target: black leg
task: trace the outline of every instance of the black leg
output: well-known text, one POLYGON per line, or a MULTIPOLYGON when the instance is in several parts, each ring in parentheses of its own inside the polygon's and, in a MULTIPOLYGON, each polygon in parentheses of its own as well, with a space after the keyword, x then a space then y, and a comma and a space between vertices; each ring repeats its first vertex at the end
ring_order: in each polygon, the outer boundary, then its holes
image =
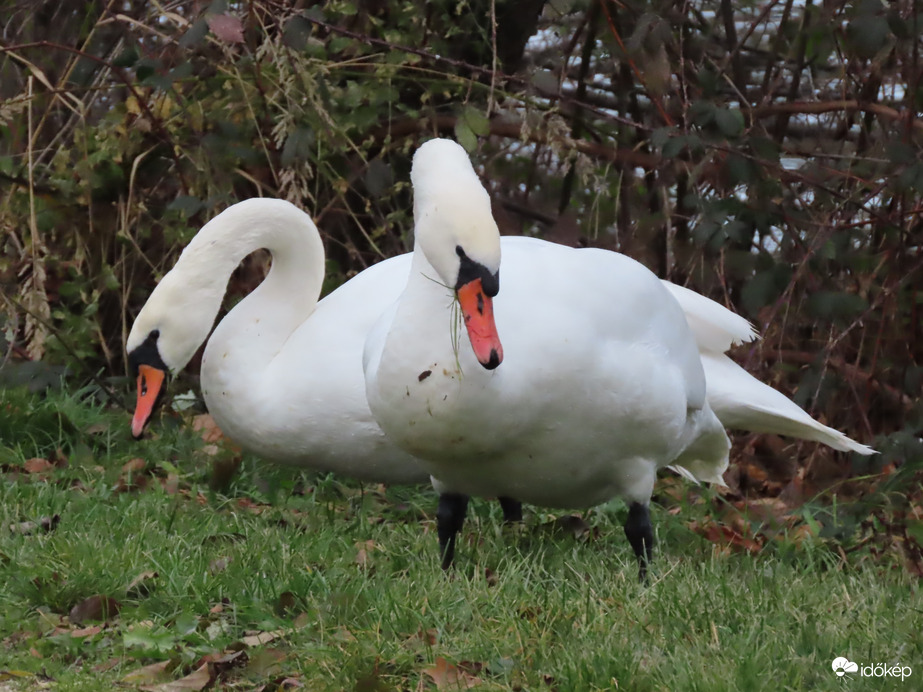
POLYGON ((452 565, 455 550, 456 538, 463 525, 469 499, 466 495, 454 493, 445 493, 440 495, 437 512, 437 529, 440 551, 442 558, 442 567, 445 571, 452 565))
POLYGON ((522 521, 522 504, 517 500, 507 497, 498 497, 503 513, 505 523, 514 523, 522 521))
POLYGON ((641 583, 646 581, 648 566, 652 558, 652 550, 654 541, 652 527, 650 519, 649 505, 635 502, 630 504, 628 517, 624 526, 625 533, 639 561, 639 576, 641 583))

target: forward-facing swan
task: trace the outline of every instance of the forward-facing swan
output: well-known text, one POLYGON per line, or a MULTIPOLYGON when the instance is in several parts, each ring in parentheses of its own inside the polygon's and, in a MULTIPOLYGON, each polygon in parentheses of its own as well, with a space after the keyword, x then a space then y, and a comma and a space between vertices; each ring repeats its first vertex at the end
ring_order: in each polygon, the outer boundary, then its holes
POLYGON ((722 354, 732 341, 753 338, 747 322, 698 295, 676 287, 669 289, 641 264, 616 253, 593 249, 573 249, 534 239, 516 238, 504 242, 501 280, 501 242, 486 193, 461 146, 446 140, 433 140, 419 147, 413 162, 415 244, 410 272, 401 298, 372 329, 365 348, 364 365, 369 406, 385 433, 404 450, 426 461, 440 496, 437 521, 444 567, 450 564, 470 495, 505 496, 547 507, 587 507, 620 495, 630 503, 625 530, 644 576, 653 541, 648 505, 658 468, 673 464, 700 481, 720 482, 728 461, 729 440, 709 401, 747 426, 788 427, 783 432, 817 436, 840 449, 872 451, 815 422, 783 396, 756 381, 722 354), (707 382, 702 360, 720 381, 707 382), (688 318, 674 295, 684 300, 688 318))

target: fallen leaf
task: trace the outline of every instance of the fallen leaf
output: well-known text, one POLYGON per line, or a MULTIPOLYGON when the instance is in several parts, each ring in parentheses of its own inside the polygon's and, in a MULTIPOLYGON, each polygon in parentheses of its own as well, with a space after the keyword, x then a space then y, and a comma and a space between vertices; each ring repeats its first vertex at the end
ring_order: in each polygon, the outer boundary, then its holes
POLYGON ((543 528, 553 533, 561 532, 571 536, 577 540, 589 535, 591 528, 580 516, 574 515, 565 515, 567 516, 559 517, 552 521, 542 525, 543 528))
POLYGON ((261 646, 281 637, 287 634, 287 630, 280 629, 270 632, 261 632, 251 635, 243 637, 240 641, 245 647, 250 647, 261 646))
POLYGON ((90 425, 85 430, 86 434, 94 435, 106 432, 109 430, 109 423, 101 421, 90 425))
POLYGON ((287 591, 281 594, 276 604, 275 610, 278 615, 284 616, 295 610, 297 606, 297 598, 294 593, 287 591))
POLYGON ((216 677, 221 675, 226 671, 232 668, 246 665, 249 659, 248 654, 242 650, 228 652, 209 654, 201 658, 200 663, 208 664, 211 676, 216 677))
POLYGON ((29 521, 9 525, 11 533, 17 533, 21 535, 31 535, 40 531, 45 532, 53 531, 57 526, 60 521, 61 517, 57 514, 50 517, 44 516, 35 521, 29 521))
POLYGON ((160 682, 167 679, 175 666, 173 662, 169 660, 165 660, 142 667, 132 671, 125 675, 120 681, 124 683, 140 685, 147 685, 160 682))
POLYGON ((209 670, 209 663, 204 663, 193 672, 182 678, 177 680, 156 685, 148 685, 138 688, 147 692, 176 692, 195 691, 202 690, 212 682, 213 678, 209 670))
POLYGON ((411 650, 421 650, 425 648, 431 648, 436 645, 438 637, 438 631, 433 628, 425 630, 421 629, 409 637, 403 642, 403 646, 411 650))
MULTIPOLYGON (((202 440, 207 443, 213 443, 217 442, 223 438, 223 433, 211 415, 206 413, 195 416, 192 420, 192 426, 194 431, 199 433, 202 440)), ((210 15, 213 18, 217 15, 210 15)))
POLYGON ((355 542, 355 546, 358 550, 355 560, 357 564, 363 567, 367 566, 369 562, 369 553, 375 550, 377 546, 373 540, 368 540, 364 541, 355 542))
POLYGON ((33 474, 45 473, 55 468, 54 464, 46 459, 42 458, 29 458, 23 465, 23 469, 26 473, 33 474))
POLYGON ((698 533, 714 544, 725 549, 732 549, 754 553, 760 552, 763 548, 760 542, 748 537, 728 526, 711 522, 702 525, 694 519, 687 524, 690 529, 698 533))
POLYGON ((70 634, 72 638, 83 638, 95 635, 102 631, 102 627, 98 625, 72 630, 70 634))
POLYGON ((0 682, 12 680, 21 680, 35 677, 34 673, 26 671, 10 669, 0 670, 0 682))
POLYGON ((206 21, 210 29, 218 39, 226 43, 243 43, 244 41, 242 21, 238 18, 227 14, 206 14, 206 21))
POLYGON ((265 677, 279 673, 282 668, 282 663, 286 658, 286 653, 278 649, 268 647, 255 650, 250 656, 246 671, 250 676, 257 677, 265 677))
POLYGON ((36 658, 40 659, 44 658, 42 654, 34 647, 30 647, 29 650, 30 655, 36 658))
POLYGON ((209 565, 209 574, 215 574, 224 571, 228 566, 231 560, 229 557, 221 557, 211 561, 209 565))
POLYGON ((155 571, 145 571, 134 578, 129 584, 126 589, 126 595, 133 597, 146 596, 153 590, 154 586, 153 581, 160 575, 155 571))
POLYGON ((146 460, 139 458, 133 458, 127 462, 122 466, 121 471, 124 474, 135 474, 143 472, 147 464, 146 460))
POLYGON ((331 634, 331 638, 340 642, 351 643, 357 641, 356 637, 343 625, 336 626, 331 634))
POLYGON ((422 672, 432 678, 438 690, 449 689, 453 690, 462 689, 470 689, 483 681, 467 672, 459 667, 449 663, 442 657, 437 657, 434 666, 422 670, 422 672))
POLYGON ((98 673, 106 672, 114 668, 120 664, 124 660, 120 657, 112 657, 107 661, 100 663, 92 667, 93 672, 98 673))
POLYGON ((148 478, 146 471, 147 464, 146 460, 139 458, 134 458, 123 465, 116 488, 116 492, 123 492, 134 490, 142 489, 147 486, 148 478))
POLYGON ((170 472, 165 479, 161 479, 161 484, 165 493, 169 495, 176 495, 179 489, 179 475, 170 472))
POLYGON ((122 605, 113 598, 101 595, 94 595, 75 605, 70 611, 68 617, 71 623, 76 624, 81 624, 90 620, 106 620, 117 615, 122 605))

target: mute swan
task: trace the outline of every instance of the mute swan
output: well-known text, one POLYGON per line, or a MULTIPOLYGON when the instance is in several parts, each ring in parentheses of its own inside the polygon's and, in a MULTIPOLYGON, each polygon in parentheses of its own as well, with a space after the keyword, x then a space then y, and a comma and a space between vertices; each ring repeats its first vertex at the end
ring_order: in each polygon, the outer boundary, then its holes
POLYGON ((172 270, 163 277, 136 318, 127 342, 130 366, 137 377, 138 398, 131 433, 139 438, 162 392, 166 374, 182 370, 208 335, 220 307, 228 279, 243 257, 261 247, 272 252, 272 266, 267 278, 220 322, 207 344, 201 367, 201 386, 208 409, 223 432, 243 448, 273 460, 378 482, 408 483, 428 481, 429 475, 417 460, 387 441, 367 407, 360 364, 363 342, 372 324, 399 294, 409 262, 402 257, 384 261, 365 270, 318 303, 325 268, 323 245, 310 217, 288 202, 274 199, 251 199, 231 206, 206 224, 187 246, 172 270))
POLYGON ((403 449, 427 463, 440 496, 436 522, 444 568, 450 566, 470 495, 504 496, 547 507, 589 507, 619 495, 630 503, 625 530, 644 578, 654 542, 648 507, 657 469, 671 464, 698 480, 720 483, 728 460, 729 440, 706 395, 705 359, 718 382, 707 382, 721 411, 740 423, 802 436, 816 435, 829 444, 870 454, 871 450, 814 421, 785 397, 754 379, 722 354, 733 342, 755 336, 746 321, 696 293, 660 282, 648 269, 621 254, 595 249, 575 249, 529 238, 508 238, 503 241, 503 282, 499 281, 501 242, 487 195, 462 148, 449 140, 431 140, 416 150, 411 175, 414 192, 415 246, 404 293, 370 331, 363 357, 369 407, 388 437, 403 449), (745 393, 770 404, 763 413, 735 393, 741 382, 745 393), (766 390, 785 400, 781 406, 766 390))

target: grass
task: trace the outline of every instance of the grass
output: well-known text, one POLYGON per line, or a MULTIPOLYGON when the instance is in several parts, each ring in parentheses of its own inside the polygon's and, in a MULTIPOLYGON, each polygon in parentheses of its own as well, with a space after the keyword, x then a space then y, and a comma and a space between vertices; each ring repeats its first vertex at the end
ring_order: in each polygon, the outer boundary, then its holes
POLYGON ((638 585, 636 565, 620 525, 627 510, 617 501, 584 513, 590 530, 551 532, 551 514, 528 509, 523 527, 503 527, 497 503, 473 502, 453 573, 439 570, 434 525, 435 496, 428 488, 361 487, 332 477, 319 477, 245 458, 240 472, 221 493, 209 488, 209 468, 231 454, 207 444, 181 420, 165 418, 155 439, 132 442, 126 416, 60 393, 46 400, 7 391, 0 394, 0 520, 0 689, 94 690, 152 684, 140 667, 169 660, 168 680, 180 678, 210 660, 209 677, 221 689, 284 689, 295 679, 310 690, 376 691, 454 689, 513 690, 687 690, 920 689, 923 666, 920 583, 892 559, 868 559, 860 550, 845 557, 828 541, 810 535, 781 539, 753 554, 717 546, 689 528, 689 521, 707 522, 717 507, 709 491, 686 487, 679 502, 666 498, 653 512, 659 542, 652 584, 638 585), (900 663, 913 667, 910 679, 836 678, 830 665, 838 655, 860 663, 900 663), (121 611, 104 622, 73 624, 62 616, 94 594, 119 600, 121 611), (20 523, 59 515, 54 531, 21 530, 20 523), (60 465, 24 474, 28 458, 55 460, 60 465), (268 632, 264 645, 245 638, 268 632))

